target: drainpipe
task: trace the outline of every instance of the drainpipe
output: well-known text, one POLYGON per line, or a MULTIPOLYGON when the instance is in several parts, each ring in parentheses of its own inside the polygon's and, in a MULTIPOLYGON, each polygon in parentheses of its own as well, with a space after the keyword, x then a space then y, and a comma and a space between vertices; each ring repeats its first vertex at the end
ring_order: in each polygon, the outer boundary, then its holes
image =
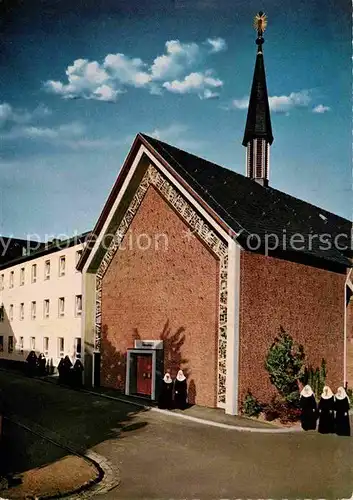
POLYGON ((351 268, 348 273, 347 277, 345 281, 344 290, 344 363, 343 384, 346 389, 347 387, 347 370, 346 364, 347 336, 347 287, 348 287, 352 288, 349 286, 350 281, 350 277, 353 269, 351 268))

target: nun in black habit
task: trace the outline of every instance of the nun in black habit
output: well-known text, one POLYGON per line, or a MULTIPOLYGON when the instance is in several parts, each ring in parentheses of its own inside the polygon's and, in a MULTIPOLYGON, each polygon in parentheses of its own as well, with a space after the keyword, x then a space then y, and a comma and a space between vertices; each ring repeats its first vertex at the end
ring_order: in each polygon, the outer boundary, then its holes
POLYGON ((37 362, 38 366, 38 372, 40 376, 44 376, 46 373, 46 361, 45 357, 43 353, 41 353, 38 358, 37 362))
POLYGON ((64 384, 66 384, 70 385, 70 384, 72 380, 72 363, 68 355, 66 355, 63 361, 62 370, 63 368, 63 373, 62 380, 64 384))
POLYGON ((175 408, 183 410, 186 409, 187 403, 187 383, 186 378, 182 370, 179 370, 177 374, 176 378, 174 382, 174 404, 175 408))
POLYGON ((161 390, 158 402, 158 408, 163 409, 171 409, 172 407, 173 385, 173 381, 169 373, 166 373, 163 378, 161 390))
POLYGON ((301 423, 303 430, 307 431, 310 430, 316 430, 317 420, 317 405, 314 394, 310 385, 306 385, 301 392, 300 395, 301 419, 301 423))
POLYGON ((318 429, 319 433, 326 434, 335 432, 334 409, 334 397, 331 389, 326 385, 323 390, 319 404, 319 422, 318 429))
POLYGON ((82 364, 81 360, 77 357, 75 362, 73 366, 72 373, 73 381, 73 386, 78 388, 83 386, 82 385, 82 374, 84 370, 83 364, 82 364))
POLYGON ((344 436, 350 436, 350 431, 349 408, 350 406, 349 399, 344 388, 343 387, 339 387, 335 396, 335 401, 334 408, 336 413, 335 418, 335 430, 337 435, 344 436))
POLYGON ((64 370, 65 372, 64 365, 64 360, 65 359, 61 358, 58 364, 57 368, 59 376, 59 383, 63 383, 64 381, 64 370))
POLYGON ((37 356, 35 353, 35 351, 31 350, 26 359, 27 363, 28 374, 29 376, 33 376, 36 374, 37 366, 37 356))

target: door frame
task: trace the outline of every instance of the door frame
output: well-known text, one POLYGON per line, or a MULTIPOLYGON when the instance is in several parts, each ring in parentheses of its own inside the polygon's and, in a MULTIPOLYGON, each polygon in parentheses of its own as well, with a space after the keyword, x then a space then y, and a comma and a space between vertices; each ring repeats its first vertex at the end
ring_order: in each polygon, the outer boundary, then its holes
MULTIPOLYGON (((130 371, 131 361, 132 355, 139 354, 145 354, 152 355, 152 370, 151 391, 151 395, 150 399, 155 401, 156 393, 156 350, 152 349, 128 349, 127 352, 126 370, 125 389, 125 394, 130 396, 130 371)), ((148 398, 148 396, 145 397, 148 398)))

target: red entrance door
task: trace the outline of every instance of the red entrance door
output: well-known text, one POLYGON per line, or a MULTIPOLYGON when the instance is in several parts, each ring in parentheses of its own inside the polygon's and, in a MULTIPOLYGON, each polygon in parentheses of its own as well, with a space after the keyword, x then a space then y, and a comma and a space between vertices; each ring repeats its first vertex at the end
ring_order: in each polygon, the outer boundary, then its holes
POLYGON ((151 396, 152 382, 152 354, 146 354, 144 355, 137 355, 137 393, 139 394, 151 396))

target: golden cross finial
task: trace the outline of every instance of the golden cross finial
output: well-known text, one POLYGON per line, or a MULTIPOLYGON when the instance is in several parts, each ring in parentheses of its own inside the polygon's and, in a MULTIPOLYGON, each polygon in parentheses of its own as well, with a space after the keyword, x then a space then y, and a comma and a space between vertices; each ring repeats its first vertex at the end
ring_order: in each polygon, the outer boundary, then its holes
POLYGON ((267 16, 261 11, 255 16, 254 21, 254 27, 256 31, 257 31, 259 36, 261 36, 265 30, 267 25, 267 16))

